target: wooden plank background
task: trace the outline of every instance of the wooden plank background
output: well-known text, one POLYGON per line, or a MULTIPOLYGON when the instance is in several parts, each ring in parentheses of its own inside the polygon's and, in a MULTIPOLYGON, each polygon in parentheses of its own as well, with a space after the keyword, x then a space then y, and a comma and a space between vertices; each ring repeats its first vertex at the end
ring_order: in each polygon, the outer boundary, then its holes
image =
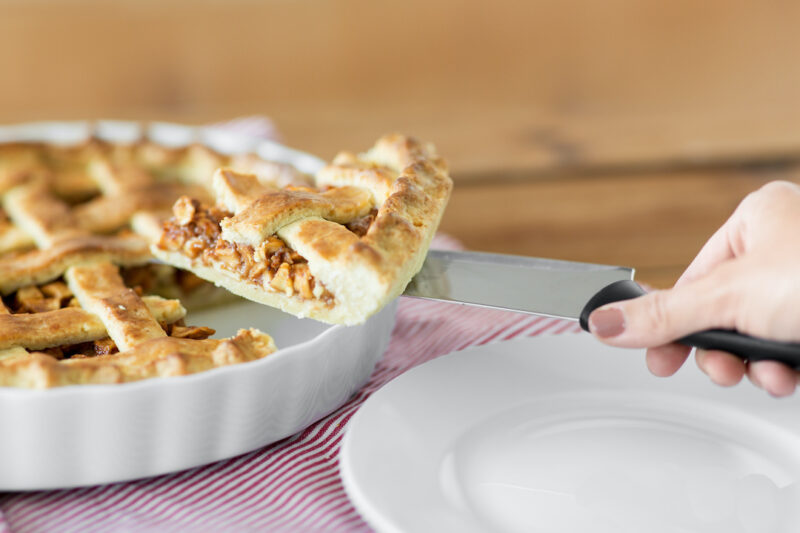
POLYGON ((0 122, 50 118, 100 118, 165 119, 199 123, 255 113, 273 116, 288 143, 328 157, 341 148, 363 148, 384 131, 405 131, 435 142, 451 162, 457 187, 443 227, 476 249, 633 265, 649 283, 667 286, 746 192, 773 178, 793 179, 800 154, 800 63, 796 58, 800 3, 783 0, 669 0, 463 0, 293 0, 188 1, 2 0, 0 6, 0 122))

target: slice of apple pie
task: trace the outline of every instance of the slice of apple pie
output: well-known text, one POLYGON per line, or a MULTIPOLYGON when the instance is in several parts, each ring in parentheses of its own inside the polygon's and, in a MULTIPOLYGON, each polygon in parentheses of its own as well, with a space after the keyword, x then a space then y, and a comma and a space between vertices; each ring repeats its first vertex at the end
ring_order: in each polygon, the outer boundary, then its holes
POLYGON ((254 175, 223 168, 216 170, 211 184, 217 201, 212 206, 195 197, 183 196, 173 205, 173 217, 165 223, 160 237, 151 249, 154 255, 168 264, 184 269, 244 297, 298 315, 331 323, 358 324, 398 296, 421 266, 452 189, 446 163, 436 153, 434 147, 395 133, 384 137, 364 154, 341 153, 306 186, 267 186, 254 175))

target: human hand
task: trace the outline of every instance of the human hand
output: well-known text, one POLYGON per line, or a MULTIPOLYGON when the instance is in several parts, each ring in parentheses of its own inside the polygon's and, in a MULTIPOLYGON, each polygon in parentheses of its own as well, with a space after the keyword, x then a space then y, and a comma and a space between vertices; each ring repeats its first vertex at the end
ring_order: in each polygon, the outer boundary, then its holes
MULTIPOLYGON (((651 372, 659 376, 670 376, 678 370, 688 357, 691 348, 671 342, 692 333, 712 328, 733 329, 745 334, 780 341, 800 341, 800 186, 787 182, 775 181, 746 196, 731 216, 704 246, 672 289, 651 292, 639 298, 609 304, 594 311, 589 318, 590 331, 607 344, 620 347, 647 348, 646 361, 651 372)), ((753 383, 775 396, 786 396, 793 393, 800 377, 798 373, 786 366, 773 361, 746 362, 726 352, 697 350, 696 363, 715 383, 725 386, 736 385, 746 373, 753 383)))

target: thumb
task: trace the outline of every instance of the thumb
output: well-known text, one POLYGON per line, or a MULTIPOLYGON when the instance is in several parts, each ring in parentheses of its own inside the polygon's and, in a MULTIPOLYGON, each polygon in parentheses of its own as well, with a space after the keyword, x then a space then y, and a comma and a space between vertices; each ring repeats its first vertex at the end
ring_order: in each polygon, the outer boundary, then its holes
POLYGON ((608 304, 597 309, 589 316, 589 327, 591 332, 605 343, 616 346, 635 348, 660 346, 672 342, 689 334, 711 328, 733 328, 736 316, 739 284, 732 282, 736 277, 737 261, 733 260, 722 264, 701 278, 685 282, 669 290, 655 291, 634 299, 608 304))

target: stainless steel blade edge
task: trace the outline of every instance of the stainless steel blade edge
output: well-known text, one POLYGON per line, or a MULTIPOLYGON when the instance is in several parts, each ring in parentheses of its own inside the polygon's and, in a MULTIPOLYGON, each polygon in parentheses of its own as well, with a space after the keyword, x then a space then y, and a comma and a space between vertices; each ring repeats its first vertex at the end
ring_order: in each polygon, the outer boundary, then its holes
POLYGON ((591 297, 604 287, 616 281, 633 279, 634 268, 499 254, 430 250, 422 267, 403 293, 408 296, 523 312, 547 316, 577 320, 583 308, 591 297))

